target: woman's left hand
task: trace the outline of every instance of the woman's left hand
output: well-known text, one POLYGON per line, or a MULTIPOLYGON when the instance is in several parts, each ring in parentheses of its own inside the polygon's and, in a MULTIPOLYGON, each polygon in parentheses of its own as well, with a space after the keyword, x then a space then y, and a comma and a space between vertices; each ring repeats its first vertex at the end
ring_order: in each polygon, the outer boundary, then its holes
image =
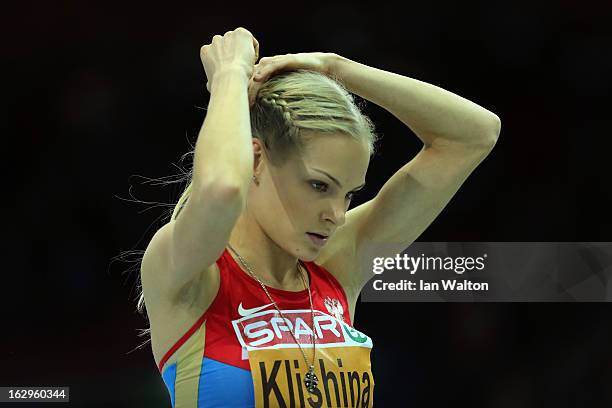
POLYGON ((315 71, 328 75, 331 71, 333 59, 337 55, 333 53, 317 52, 310 52, 308 53, 303 53, 279 55, 261 58, 258 63, 254 65, 254 72, 249 84, 249 107, 253 106, 259 88, 272 76, 281 72, 303 69, 315 71))

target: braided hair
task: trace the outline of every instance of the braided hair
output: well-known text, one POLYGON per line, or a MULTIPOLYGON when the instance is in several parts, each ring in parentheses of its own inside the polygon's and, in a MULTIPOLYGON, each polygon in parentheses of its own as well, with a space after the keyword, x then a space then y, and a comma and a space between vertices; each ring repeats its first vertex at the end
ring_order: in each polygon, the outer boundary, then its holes
MULTIPOLYGON (((357 106, 352 95, 348 92, 339 79, 315 71, 303 70, 296 70, 278 74, 268 79, 260 88, 256 96, 254 104, 250 111, 251 130, 253 137, 260 139, 266 148, 271 164, 281 166, 291 157, 303 155, 307 138, 305 133, 310 130, 320 133, 340 133, 367 144, 371 156, 375 154, 376 143, 379 138, 371 120, 361 112, 362 107, 357 106)), ((187 185, 172 212, 171 219, 175 219, 190 195, 192 169, 187 174, 187 185)))
POLYGON ((273 165, 281 165, 295 154, 302 155, 305 142, 304 131, 315 131, 321 133, 342 133, 354 139, 367 144, 371 155, 375 153, 375 143, 377 139, 373 125, 369 118, 361 113, 352 96, 338 80, 317 72, 304 70, 299 70, 282 73, 271 77, 258 91, 254 105, 251 109, 251 129, 253 136, 261 140, 269 153, 273 165))

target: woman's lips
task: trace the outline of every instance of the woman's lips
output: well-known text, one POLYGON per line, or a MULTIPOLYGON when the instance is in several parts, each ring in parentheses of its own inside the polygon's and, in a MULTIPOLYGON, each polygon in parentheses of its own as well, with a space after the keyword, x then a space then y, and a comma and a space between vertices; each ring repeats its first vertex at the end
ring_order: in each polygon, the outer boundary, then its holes
POLYGON ((307 234, 314 244, 318 246, 324 246, 328 239, 328 237, 323 238, 323 237, 316 234, 311 233, 307 233, 307 234))

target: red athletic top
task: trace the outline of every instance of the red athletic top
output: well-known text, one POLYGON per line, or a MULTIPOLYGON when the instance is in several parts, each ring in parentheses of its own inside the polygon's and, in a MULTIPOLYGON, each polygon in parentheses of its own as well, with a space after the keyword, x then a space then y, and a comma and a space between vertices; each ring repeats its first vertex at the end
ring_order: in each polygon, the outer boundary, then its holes
POLYGON ((303 379, 313 358, 310 302, 307 289, 295 293, 265 286, 287 320, 281 317, 259 283, 241 269, 226 248, 217 262, 220 273, 219 291, 209 308, 163 357, 159 365, 159 370, 168 389, 173 407, 305 406, 306 402, 313 406, 328 407, 349 406, 372 407, 374 383, 370 363, 371 339, 352 327, 348 313, 349 308, 344 291, 332 274, 313 262, 304 262, 309 278, 315 319, 314 328, 316 338, 315 373, 319 381, 317 390, 313 395, 306 390, 303 379), (166 362, 173 353, 178 353, 178 361, 166 366, 166 362), (295 335, 308 359, 307 364, 291 333, 295 335))

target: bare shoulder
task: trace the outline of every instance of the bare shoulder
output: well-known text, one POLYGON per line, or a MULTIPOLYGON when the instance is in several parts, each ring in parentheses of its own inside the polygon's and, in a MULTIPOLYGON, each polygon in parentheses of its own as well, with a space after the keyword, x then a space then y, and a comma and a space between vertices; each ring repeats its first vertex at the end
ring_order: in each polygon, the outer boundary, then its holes
POLYGON ((159 364, 164 355, 193 324, 210 306, 218 291, 220 280, 219 269, 216 262, 207 267, 203 267, 202 272, 191 282, 185 285, 177 293, 169 293, 164 284, 166 274, 172 273, 168 268, 167 253, 164 244, 164 240, 170 239, 171 226, 167 224, 157 231, 147 248, 146 255, 143 259, 141 270, 141 280, 151 332, 151 344, 156 363, 159 364))
POLYGON ((197 309, 211 302, 218 289, 220 280, 218 267, 215 262, 209 266, 203 266, 201 272, 191 281, 177 289, 170 290, 171 285, 166 284, 171 280, 173 272, 169 254, 173 231, 173 223, 167 223, 155 233, 144 254, 141 267, 141 281, 146 304, 149 311, 164 309, 187 308, 195 307, 197 309))

